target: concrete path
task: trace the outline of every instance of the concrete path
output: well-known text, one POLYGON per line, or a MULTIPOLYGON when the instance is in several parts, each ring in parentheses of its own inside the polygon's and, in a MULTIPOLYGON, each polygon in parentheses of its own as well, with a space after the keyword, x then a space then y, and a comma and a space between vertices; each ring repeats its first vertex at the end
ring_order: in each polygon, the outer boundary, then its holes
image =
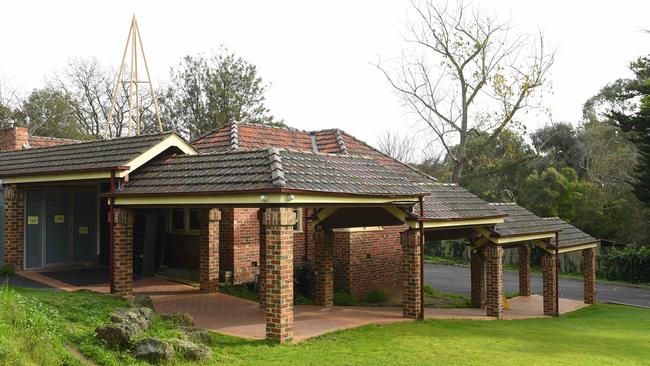
MULTIPOLYGON (((466 266, 458 266, 425 264, 425 282, 434 288, 446 292, 470 296, 470 268, 466 266)), ((631 286, 598 282, 597 287, 597 302, 616 302, 640 306, 650 307, 650 289, 631 286)), ((583 300, 583 282, 578 280, 560 278, 560 296, 563 298, 583 300)), ((518 272, 504 271, 504 289, 506 293, 518 292, 518 272)), ((531 280, 533 293, 542 294, 542 275, 533 273, 531 280)))

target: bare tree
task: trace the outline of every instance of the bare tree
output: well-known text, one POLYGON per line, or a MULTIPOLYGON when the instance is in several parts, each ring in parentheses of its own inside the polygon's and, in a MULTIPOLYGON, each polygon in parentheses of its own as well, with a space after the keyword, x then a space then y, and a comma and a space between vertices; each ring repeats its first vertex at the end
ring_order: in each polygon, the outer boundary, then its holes
MULTIPOLYGON (((103 67, 96 58, 84 59, 77 58, 71 60, 61 74, 55 75, 54 80, 51 84, 61 90, 69 99, 75 112, 75 116, 78 121, 79 128, 85 135, 103 139, 110 109, 113 90, 116 80, 114 71, 103 67)), ((115 103, 115 110, 113 114, 113 120, 109 128, 109 137, 117 137, 125 135, 129 119, 129 112, 128 98, 129 92, 127 83, 120 83, 121 89, 118 93, 115 103)), ((140 105, 143 128, 143 132, 157 132, 158 130, 152 110, 152 98, 146 91, 140 95, 140 105)))
POLYGON ((380 151, 394 158, 395 159, 407 164, 413 162, 415 154, 416 148, 413 137, 399 134, 397 131, 386 130, 385 133, 377 138, 377 144, 380 151))
POLYGON ((554 52, 545 50, 543 35, 513 34, 511 25, 483 12, 478 8, 468 5, 460 0, 452 5, 432 1, 412 2, 415 18, 407 27, 406 41, 414 47, 412 52, 405 52, 396 72, 389 72, 380 62, 376 66, 380 69, 406 105, 426 123, 438 141, 442 144, 453 169, 452 180, 456 182, 462 177, 465 165, 471 157, 467 147, 468 136, 472 133, 489 133, 489 138, 484 141, 486 145, 511 124, 516 123, 515 116, 521 111, 538 105, 538 94, 548 83, 547 76, 554 59, 554 52))

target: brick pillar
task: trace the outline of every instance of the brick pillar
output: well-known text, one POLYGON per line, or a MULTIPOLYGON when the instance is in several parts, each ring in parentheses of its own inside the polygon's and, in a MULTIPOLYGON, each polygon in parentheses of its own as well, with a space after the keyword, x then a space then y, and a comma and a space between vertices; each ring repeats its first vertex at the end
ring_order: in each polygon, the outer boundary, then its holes
POLYGON ((587 304, 594 304, 596 301, 596 276, 595 253, 594 248, 590 248, 582 251, 583 259, 584 290, 584 302, 587 304))
POLYGON ((420 261, 419 234, 418 230, 413 229, 409 229, 401 233, 402 261, 402 277, 403 285, 402 289, 403 305, 403 317, 408 318, 417 319, 421 319, 420 294, 420 261))
POLYGON ((531 277, 530 260, 531 248, 526 245, 518 247, 519 267, 519 296, 531 296, 531 277))
POLYGON ((4 262, 15 271, 23 270, 24 254, 24 191, 15 185, 10 185, 5 187, 3 194, 4 194, 4 262))
POLYGON ((315 254, 316 289, 316 304, 322 306, 328 307, 333 306, 334 275, 333 262, 333 242, 334 236, 332 231, 319 229, 314 232, 315 254))
POLYGON ((555 254, 544 254, 542 257, 543 285, 543 307, 545 315, 557 315, 558 313, 556 306, 556 298, 558 295, 556 292, 557 275, 556 260, 555 254))
POLYGON ((266 229, 265 265, 266 269, 265 278, 266 330, 266 338, 280 343, 291 342, 293 335, 293 236, 294 215, 291 208, 268 208, 265 213, 264 222, 266 229))
POLYGON ((490 245, 484 250, 486 274, 486 298, 485 303, 487 316, 497 317, 498 319, 502 318, 504 309, 503 290, 503 265, 502 261, 503 253, 503 247, 495 245, 490 245))
POLYGON ((122 296, 128 296, 132 294, 133 286, 133 231, 134 217, 132 209, 114 207, 113 246, 113 256, 114 260, 113 267, 113 282, 111 285, 111 293, 122 296))
POLYGON ((471 303, 473 308, 484 308, 485 296, 485 264, 484 253, 481 251, 473 251, 471 254, 471 303))
POLYGON ((266 266, 266 228, 264 223, 265 217, 265 209, 259 209, 258 214, 260 223, 259 228, 260 228, 259 235, 259 241, 260 249, 259 247, 258 282, 258 289, 260 301, 260 305, 264 307, 266 306, 265 302, 266 290, 265 286, 266 266))
POLYGON ((219 280, 219 229, 221 214, 219 209, 214 208, 201 213, 200 218, 199 251, 199 279, 201 292, 210 293, 218 292, 219 280))

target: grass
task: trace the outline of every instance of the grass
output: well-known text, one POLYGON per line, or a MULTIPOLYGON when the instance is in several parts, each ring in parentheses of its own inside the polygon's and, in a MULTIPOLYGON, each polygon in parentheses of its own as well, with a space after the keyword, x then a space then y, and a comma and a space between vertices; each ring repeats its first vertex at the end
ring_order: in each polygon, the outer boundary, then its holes
POLYGON ((424 262, 427 263, 431 264, 448 265, 459 265, 457 264, 466 265, 470 263, 468 262, 460 259, 443 257, 428 255, 424 255, 424 262))
MULTIPOLYGON (((646 365, 650 354, 650 310, 622 306, 599 304, 558 318, 502 321, 436 320, 364 327, 332 333, 295 345, 276 346, 263 341, 255 341, 214 334, 213 358, 205 364, 262 365, 308 364, 357 365, 380 364, 403 365, 423 364, 434 365, 475 365, 496 364, 529 365, 621 364, 634 365, 646 365)), ((106 321, 110 312, 126 304, 123 300, 87 292, 72 293, 19 289, 3 289, 0 296, 0 364, 13 365, 35 365, 82 364, 65 349, 66 345, 77 348, 88 359, 102 365, 129 365, 140 364, 126 352, 107 351, 94 339, 93 332, 96 326, 106 321)), ((179 333, 169 324, 156 318, 154 326, 147 334, 165 338, 176 337, 179 333)), ((191 365, 188 361, 177 359, 172 363, 180 365, 191 365)))
POLYGON ((471 303, 467 298, 461 295, 452 294, 444 292, 434 289, 430 286, 425 284, 424 288, 425 298, 425 307, 446 308, 465 308, 470 307, 471 303))

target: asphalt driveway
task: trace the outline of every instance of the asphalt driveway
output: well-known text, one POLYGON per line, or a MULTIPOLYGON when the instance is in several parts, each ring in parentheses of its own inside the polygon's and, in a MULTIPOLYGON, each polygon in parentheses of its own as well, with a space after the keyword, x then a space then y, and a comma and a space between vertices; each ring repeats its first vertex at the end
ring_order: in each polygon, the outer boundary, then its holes
MULTIPOLYGON (((425 263, 425 282, 434 288, 446 292, 470 296, 470 268, 466 266, 434 265, 425 263)), ((631 286, 598 282, 597 287, 597 302, 615 302, 641 306, 650 307, 650 289, 631 286)), ((574 299, 583 299, 583 281, 577 280, 560 278, 560 297, 574 299)), ((504 271, 504 289, 506 293, 518 292, 518 272, 504 271)), ((542 275, 533 273, 531 280, 533 293, 542 294, 542 275)))

